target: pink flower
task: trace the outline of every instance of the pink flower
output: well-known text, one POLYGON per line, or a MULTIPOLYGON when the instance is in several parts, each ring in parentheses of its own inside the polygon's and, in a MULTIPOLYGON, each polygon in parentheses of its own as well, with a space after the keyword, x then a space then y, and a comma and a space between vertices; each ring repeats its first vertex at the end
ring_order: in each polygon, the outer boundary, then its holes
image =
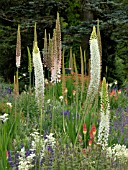
POLYGON ((8 151, 6 151, 6 157, 8 160, 9 153, 8 155, 8 151))

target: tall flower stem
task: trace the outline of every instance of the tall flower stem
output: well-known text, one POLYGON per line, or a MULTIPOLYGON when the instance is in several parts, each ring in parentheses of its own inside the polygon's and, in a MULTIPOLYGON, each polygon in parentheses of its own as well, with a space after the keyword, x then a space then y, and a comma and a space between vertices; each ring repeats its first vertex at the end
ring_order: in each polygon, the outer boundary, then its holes
POLYGON ((31 94, 31 80, 32 66, 32 61, 30 52, 29 47, 27 47, 28 55, 28 65, 29 79, 29 90, 31 94))
POLYGON ((86 75, 86 53, 84 49, 84 65, 85 77, 86 75))
MULTIPOLYGON (((52 130, 51 128, 52 134, 54 130, 54 126, 55 116, 54 108, 53 106, 52 113, 52 130)), ((52 93, 53 101, 55 101, 55 87, 53 83, 53 90, 52 92, 53 94, 52 93)))
POLYGON ((78 73, 77 69, 76 62, 75 54, 73 54, 74 67, 76 75, 76 80, 75 84, 76 88, 75 86, 76 90, 76 126, 77 124, 77 118, 78 106, 79 102, 78 101, 78 84, 79 82, 78 77, 78 73))
POLYGON ((20 67, 21 53, 21 40, 20 29, 20 25, 18 25, 17 36, 16 50, 16 68, 17 66, 16 79, 14 81, 16 80, 16 82, 14 82, 14 85, 17 85, 15 87, 17 88, 13 90, 15 91, 16 89, 16 94, 14 95, 18 96, 19 94, 19 87, 18 74, 18 68, 20 67))
POLYGON ((64 93, 66 86, 65 73, 64 59, 64 52, 65 52, 63 48, 62 59, 62 89, 63 103, 63 130, 65 133, 65 124, 64 111, 64 103, 65 101, 64 102, 65 98, 65 91, 64 93))
MULTIPOLYGON (((37 42, 37 37, 36 26, 36 22, 35 24, 34 31, 34 35, 33 50, 33 64, 34 68, 35 82, 35 96, 37 101, 39 113, 40 113, 39 119, 40 125, 39 123, 40 130, 39 128, 40 132, 39 148, 40 151, 41 144, 40 146, 41 141, 42 129, 42 122, 44 114, 43 115, 44 101, 44 76, 43 65, 41 59, 40 53, 37 42)), ((37 168, 41 169, 40 164, 40 160, 39 162, 39 167, 37 168)), ((40 155, 39 156, 40 158, 40 155)))
POLYGON ((16 71, 17 81, 17 95, 19 95, 19 70, 17 66, 17 73, 16 71))
POLYGON ((64 107, 65 103, 63 99, 63 130, 65 134, 65 122, 64 111, 64 107))
POLYGON ((93 30, 91 34, 90 41, 90 70, 91 68, 90 73, 90 79, 91 77, 87 93, 87 96, 85 101, 83 105, 84 105, 84 107, 82 111, 82 115, 81 122, 80 122, 77 134, 75 141, 75 145, 76 144, 78 137, 78 133, 79 135, 83 122, 84 122, 86 117, 90 120, 90 119, 89 115, 90 117, 91 110, 92 112, 94 108, 93 104, 98 94, 99 87, 100 83, 101 67, 101 60, 99 48, 97 36, 96 32, 96 28, 94 27, 93 26, 93 30))

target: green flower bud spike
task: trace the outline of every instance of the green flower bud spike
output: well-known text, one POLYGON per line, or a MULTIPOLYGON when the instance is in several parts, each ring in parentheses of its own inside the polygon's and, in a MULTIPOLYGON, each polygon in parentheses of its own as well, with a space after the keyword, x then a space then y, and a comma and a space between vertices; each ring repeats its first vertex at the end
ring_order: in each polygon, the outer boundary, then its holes
POLYGON ((90 39, 96 39, 97 37, 96 31, 96 27, 94 26, 93 25, 93 30, 91 34, 90 39))
POLYGON ((37 42, 34 42, 34 53, 38 53, 39 49, 38 48, 37 42))
POLYGON ((37 37, 36 24, 35 22, 34 31, 34 36, 33 49, 34 53, 38 53, 39 49, 38 50, 37 37))

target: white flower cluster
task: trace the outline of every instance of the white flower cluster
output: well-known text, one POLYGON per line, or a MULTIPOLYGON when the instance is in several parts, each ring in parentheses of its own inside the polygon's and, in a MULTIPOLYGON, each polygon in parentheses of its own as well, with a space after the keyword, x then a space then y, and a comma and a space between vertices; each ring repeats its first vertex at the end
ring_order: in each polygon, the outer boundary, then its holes
POLYGON ((42 159, 43 155, 44 157, 44 152, 45 148, 44 141, 43 137, 39 135, 40 134, 36 131, 30 134, 32 142, 31 143, 31 149, 29 149, 33 152, 40 150, 39 151, 41 152, 38 153, 42 159))
POLYGON ((108 90, 108 84, 106 84, 106 80, 104 77, 103 79, 101 93, 101 108, 100 110, 101 116, 99 128, 98 135, 98 143, 101 144, 103 150, 104 149, 108 146, 108 144, 109 131, 110 123, 110 106, 109 102, 108 93, 107 88, 108 90))
POLYGON ((26 156, 26 153, 25 148, 24 146, 21 150, 21 151, 18 152, 20 156, 19 157, 19 162, 18 169, 21 170, 30 170, 28 169, 34 167, 34 165, 32 163, 33 160, 36 155, 33 153, 29 154, 31 155, 26 156))
POLYGON ((109 158, 113 158, 114 160, 114 161, 118 159, 122 162, 124 163, 128 162, 128 147, 127 149, 125 145, 115 144, 117 145, 115 145, 112 147, 108 147, 106 151, 107 151, 107 157, 109 158))
POLYGON ((3 122, 6 122, 8 119, 8 114, 4 113, 6 114, 0 116, 0 120, 3 122))
POLYGON ((48 135, 46 135, 46 139, 44 140, 45 146, 45 147, 50 146, 54 149, 55 145, 56 142, 54 137, 52 136, 55 134, 51 133, 48 135))
POLYGON ((12 107, 12 103, 7 102, 6 105, 10 107, 11 109, 12 107))
POLYGON ((63 96, 60 96, 59 98, 62 103, 63 100, 63 96))
POLYGON ((34 133, 30 134, 30 135, 32 139, 31 147, 33 148, 29 149, 34 152, 35 151, 39 151, 39 153, 38 153, 40 156, 40 162, 44 155, 44 153, 48 148, 48 146, 52 147, 53 150, 55 146, 55 142, 56 143, 54 136, 53 138, 53 133, 51 133, 48 135, 46 135, 46 139, 44 139, 42 135, 41 137, 40 135, 36 130, 34 133))
POLYGON ((51 101, 49 98, 47 101, 47 103, 48 105, 51 101))
POLYGON ((91 79, 89 85, 87 94, 87 98, 90 98, 93 102, 93 100, 95 96, 98 92, 98 90, 100 82, 101 65, 101 60, 99 48, 98 43, 98 39, 96 33, 96 29, 94 26, 93 29, 90 39, 90 77, 91 79))
POLYGON ((54 149, 55 145, 56 142, 54 136, 53 138, 53 133, 51 133, 48 135, 46 135, 46 139, 45 139, 41 136, 40 135, 36 130, 35 132, 34 132, 30 134, 32 142, 31 143, 31 150, 30 148, 31 153, 27 156, 26 154, 25 147, 22 148, 20 152, 18 152, 20 156, 19 157, 19 164, 18 166, 19 170, 28 170, 33 167, 35 166, 32 163, 35 157, 38 156, 40 157, 40 163, 43 157, 44 157, 44 153, 48 148, 49 146, 53 148, 51 149, 54 149))
POLYGON ((40 55, 40 53, 39 49, 36 42, 35 45, 33 52, 33 62, 34 66, 35 82, 35 91, 38 104, 43 106, 44 98, 44 78, 43 67, 40 55))
POLYGON ((99 127, 98 136, 98 143, 101 144, 103 150, 104 149, 108 146, 109 129, 109 123, 110 125, 109 120, 109 112, 108 110, 108 114, 103 114, 105 113, 101 112, 101 119, 99 127))

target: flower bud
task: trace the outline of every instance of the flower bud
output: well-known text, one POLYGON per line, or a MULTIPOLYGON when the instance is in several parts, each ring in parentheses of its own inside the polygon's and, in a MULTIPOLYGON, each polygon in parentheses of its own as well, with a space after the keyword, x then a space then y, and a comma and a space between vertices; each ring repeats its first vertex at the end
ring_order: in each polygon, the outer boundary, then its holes
POLYGON ((84 122, 83 127, 83 131, 84 135, 85 135, 87 131, 86 124, 84 122))

